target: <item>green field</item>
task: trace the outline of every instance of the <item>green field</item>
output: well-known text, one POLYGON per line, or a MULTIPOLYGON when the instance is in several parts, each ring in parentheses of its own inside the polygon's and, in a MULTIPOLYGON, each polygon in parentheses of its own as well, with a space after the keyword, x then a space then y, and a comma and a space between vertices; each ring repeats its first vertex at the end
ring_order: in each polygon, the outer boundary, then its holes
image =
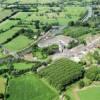
POLYGON ((79 91, 78 94, 80 98, 80 100, 100 100, 100 87, 96 86, 98 87, 93 86, 95 87, 91 87, 87 89, 79 91))
POLYGON ((37 9, 39 9, 38 13, 36 12, 34 12, 30 17, 29 16, 27 20, 31 20, 29 21, 34 20, 40 20, 40 22, 45 23, 50 23, 48 24, 57 23, 57 21, 60 25, 64 25, 68 23, 70 21, 75 21, 79 19, 80 17, 80 15, 84 14, 86 10, 84 7, 75 6, 77 7, 73 6, 70 6, 72 7, 64 7, 64 9, 60 12, 56 13, 58 12, 52 12, 52 10, 59 11, 60 8, 58 7, 51 7, 53 8, 47 7, 41 7, 37 9), (78 14, 77 12, 78 10, 78 14))
MULTIPOLYGON (((100 32, 100 14, 99 0, 0 0, 0 100, 100 100, 100 85, 98 81, 100 81, 100 70, 99 66, 100 62, 99 58, 99 52, 94 52, 93 54, 89 54, 85 55, 89 51, 87 47, 92 48, 91 43, 90 46, 88 44, 92 38, 89 35, 93 36, 100 32), (81 59, 77 63, 73 58, 77 58, 77 57, 81 59), (62 53, 60 51, 60 46, 64 47, 62 53), (82 45, 84 45, 83 49, 78 48, 82 45), (64 58, 59 59, 57 58, 64 56, 64 58), (45 46, 42 48, 39 44, 45 46), (67 53, 73 53, 69 54, 67 57, 67 53), (75 52, 76 48, 78 53, 75 52), (49 45, 46 48, 45 45, 49 45), (83 59, 80 58, 83 56, 83 59), (51 44, 54 43, 54 45, 51 44), (68 52, 67 51, 68 48, 68 52)), ((93 43, 93 47, 97 46, 95 39, 93 43)), ((97 37, 99 38, 99 34, 97 37)))
POLYGON ((14 26, 19 22, 15 20, 7 20, 3 22, 0 24, 0 30, 8 30, 13 26, 14 26))
POLYGON ((8 10, 0 8, 0 20, 4 19, 5 17, 10 16, 13 12, 10 10, 8 10))
POLYGON ((15 15, 11 17, 14 18, 19 18, 23 20, 24 20, 31 14, 33 13, 31 12, 19 12, 15 15))
POLYGON ((21 35, 17 37, 10 42, 4 45, 4 47, 8 49, 9 50, 13 51, 17 51, 22 49, 28 46, 28 45, 33 41, 29 39, 25 36, 21 35))
POLYGON ((6 100, 59 100, 58 97, 58 96, 57 92, 48 85, 46 84, 42 81, 36 76, 33 74, 27 74, 29 75, 25 75, 17 78, 12 79, 9 81, 8 94, 10 95, 8 99, 6 100))
MULTIPOLYGON (((13 63, 12 63, 14 67, 14 69, 19 70, 23 70, 34 67, 36 63, 26 62, 15 62, 13 63)), ((0 67, 0 69, 4 69, 7 68, 7 64, 1 64, 0 67)))
POLYGON ((30 68, 35 65, 32 63, 28 63, 22 62, 20 63, 15 63, 13 64, 15 69, 19 69, 18 70, 30 68))
POLYGON ((20 30, 20 28, 16 27, 12 28, 12 29, 5 32, 1 34, 0 35, 0 43, 2 43, 6 41, 7 39, 11 38, 14 34, 20 30))

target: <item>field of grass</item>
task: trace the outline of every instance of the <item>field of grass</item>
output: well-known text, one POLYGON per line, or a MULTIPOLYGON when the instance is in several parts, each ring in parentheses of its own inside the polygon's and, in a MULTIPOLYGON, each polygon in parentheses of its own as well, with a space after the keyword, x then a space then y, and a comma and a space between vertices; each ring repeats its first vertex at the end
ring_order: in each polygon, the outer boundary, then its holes
MULTIPOLYGON (((18 70, 22 70, 30 68, 35 67, 36 63, 26 62, 15 62, 13 63, 14 69, 18 70)), ((6 69, 7 68, 7 64, 1 64, 0 67, 0 69, 6 69)))
POLYGON ((11 27, 16 25, 18 22, 19 21, 13 20, 7 20, 3 22, 0 24, 0 30, 7 30, 11 28, 11 27))
POLYGON ((13 51, 17 51, 22 49, 28 46, 32 41, 33 40, 28 39, 26 36, 20 35, 14 39, 10 42, 4 45, 4 47, 8 49, 9 50, 13 51))
POLYGON ((59 100, 58 97, 57 91, 56 93, 55 90, 54 90, 49 86, 47 85, 36 76, 33 74, 29 74, 27 75, 26 75, 12 79, 9 81, 8 94, 10 95, 8 99, 6 100, 59 100))
POLYGON ((46 7, 48 8, 44 7, 46 8, 42 7, 40 7, 38 13, 36 13, 36 12, 31 15, 28 19, 29 21, 34 20, 40 20, 40 22, 45 23, 50 23, 48 24, 57 23, 57 21, 60 25, 64 25, 68 23, 70 21, 75 21, 79 19, 80 17, 80 15, 84 14, 86 10, 84 7, 75 6, 77 7, 73 6, 70 6, 72 7, 64 7, 64 8, 61 12, 57 13, 56 12, 52 12, 51 9, 55 10, 55 8, 57 9, 61 9, 59 7, 54 7, 50 8, 46 7), (48 13, 45 12, 48 11, 48 13), (78 10, 78 14, 77 12, 78 10), (41 15, 42 13, 42 17, 41 15))
POLYGON ((80 100, 100 100, 100 86, 98 87, 91 87, 87 89, 79 91, 78 94, 80 98, 80 100))
POLYGON ((13 64, 15 69, 19 69, 18 70, 30 68, 35 65, 32 63, 28 63, 22 62, 20 63, 15 63, 13 64))
MULTIPOLYGON (((93 29, 86 27, 78 26, 80 27, 70 27, 65 29, 64 31, 64 35, 70 36, 74 38, 79 38, 83 36, 87 34, 90 34, 93 30, 93 29)), ((82 39, 83 38, 81 38, 81 39, 82 39)))
POLYGON ((13 12, 11 10, 7 10, 0 8, 0 20, 1 20, 6 17, 11 15, 13 12))
POLYGON ((19 12, 15 15, 11 17, 14 18, 19 18, 23 20, 24 20, 31 14, 33 13, 31 12, 19 12))
POLYGON ((5 41, 13 36, 16 32, 20 30, 20 28, 16 27, 13 28, 5 32, 0 34, 0 43, 6 42, 5 41))

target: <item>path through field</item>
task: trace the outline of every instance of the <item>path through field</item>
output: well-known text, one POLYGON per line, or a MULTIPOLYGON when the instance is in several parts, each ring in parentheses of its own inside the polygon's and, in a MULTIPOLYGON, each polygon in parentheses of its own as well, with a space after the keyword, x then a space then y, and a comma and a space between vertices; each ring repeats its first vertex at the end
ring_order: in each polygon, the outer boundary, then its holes
POLYGON ((75 98, 75 100, 80 100, 80 99, 77 93, 78 88, 76 86, 73 90, 73 95, 75 98))
MULTIPOLYGON (((92 85, 85 87, 81 89, 80 89, 77 87, 76 86, 73 90, 73 95, 75 98, 75 100, 80 100, 80 97, 79 97, 77 92, 86 90, 90 88, 96 87, 100 87, 100 85, 92 84, 92 85)), ((99 82, 98 84, 100 84, 99 82)))

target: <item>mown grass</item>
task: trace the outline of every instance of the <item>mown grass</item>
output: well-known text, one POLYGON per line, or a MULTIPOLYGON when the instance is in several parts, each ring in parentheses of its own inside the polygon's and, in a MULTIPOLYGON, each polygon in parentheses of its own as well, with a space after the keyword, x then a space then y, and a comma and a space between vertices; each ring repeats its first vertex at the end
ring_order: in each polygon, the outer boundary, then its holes
POLYGON ((1 20, 6 17, 11 15, 13 12, 10 10, 8 10, 0 8, 0 20, 1 20))
POLYGON ((0 43, 6 42, 5 41, 13 36, 16 32, 20 30, 20 28, 15 27, 13 28, 12 29, 0 34, 0 43))
POLYGON ((17 51, 23 49, 29 45, 29 44, 33 41, 29 39, 25 36, 21 35, 17 37, 10 42, 4 45, 4 47, 8 49, 9 50, 13 51, 17 51))
POLYGON ((16 25, 18 22, 19 21, 13 20, 7 20, 3 22, 0 24, 0 30, 7 30, 11 28, 11 27, 16 25))
POLYGON ((51 87, 47 85, 36 76, 33 74, 29 74, 16 78, 12 79, 9 81, 8 94, 10 95, 8 99, 6 100, 59 100, 58 97, 57 93, 51 89, 51 87))
POLYGON ((90 88, 83 90, 79 91, 78 94, 80 98, 80 100, 100 100, 100 87, 90 87, 90 88))

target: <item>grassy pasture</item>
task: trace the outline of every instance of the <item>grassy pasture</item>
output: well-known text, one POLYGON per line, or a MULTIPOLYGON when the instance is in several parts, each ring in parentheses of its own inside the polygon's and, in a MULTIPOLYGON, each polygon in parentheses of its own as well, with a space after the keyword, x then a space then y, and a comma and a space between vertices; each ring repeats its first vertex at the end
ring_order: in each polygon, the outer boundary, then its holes
POLYGON ((17 51, 22 49, 28 46, 32 41, 33 40, 28 39, 26 36, 20 35, 14 39, 10 42, 4 45, 4 47, 8 49, 9 50, 13 51, 17 51))
POLYGON ((65 7, 62 12, 57 13, 55 12, 51 12, 50 9, 55 9, 53 8, 48 8, 47 6, 47 9, 45 6, 45 10, 46 9, 44 12, 43 8, 44 9, 42 6, 40 10, 40 7, 38 12, 39 13, 35 12, 29 17, 28 18, 27 20, 31 21, 32 20, 40 20, 40 22, 45 23, 50 23, 48 24, 57 23, 57 22, 61 25, 67 24, 69 21, 75 21, 79 19, 80 17, 80 15, 84 14, 86 10, 84 7, 80 7, 76 6, 78 7, 70 6, 72 7, 65 7), (48 11, 50 12, 46 13, 46 11, 47 10, 48 11), (78 14, 77 12, 78 10, 78 14), (42 17, 41 15, 42 13, 42 17))
POLYGON ((19 12, 15 15, 11 17, 14 18, 19 18, 23 20, 24 20, 31 14, 33 13, 29 12, 19 12))
POLYGON ((35 65, 32 63, 28 63, 22 62, 20 63, 15 63, 13 64, 15 69, 19 69, 18 70, 30 68, 35 65))
MULTIPOLYGON (((15 62, 13 63, 14 69, 19 70, 21 70, 31 68, 36 65, 34 64, 36 63, 30 63, 32 62, 28 63, 30 62, 15 62)), ((6 69, 7 68, 7 64, 1 64, 0 67, 0 69, 6 69)))
POLYGON ((98 87, 91 87, 84 90, 79 91, 78 94, 80 98, 80 100, 100 100, 100 86, 98 87))
POLYGON ((11 27, 17 24, 19 22, 15 20, 7 20, 3 22, 0 24, 0 30, 7 30, 11 27))
POLYGON ((47 85, 36 76, 33 74, 29 74, 27 75, 22 76, 20 77, 14 78, 9 81, 8 93, 10 94, 9 98, 6 100, 59 100, 58 97, 57 92, 54 91, 56 90, 54 90, 48 85, 47 85))
POLYGON ((12 29, 0 34, 0 43, 2 43, 13 36, 16 32, 20 30, 20 28, 16 27, 12 28, 12 29))
POLYGON ((0 8, 0 20, 1 20, 6 17, 11 15, 13 12, 10 10, 8 10, 0 8))

